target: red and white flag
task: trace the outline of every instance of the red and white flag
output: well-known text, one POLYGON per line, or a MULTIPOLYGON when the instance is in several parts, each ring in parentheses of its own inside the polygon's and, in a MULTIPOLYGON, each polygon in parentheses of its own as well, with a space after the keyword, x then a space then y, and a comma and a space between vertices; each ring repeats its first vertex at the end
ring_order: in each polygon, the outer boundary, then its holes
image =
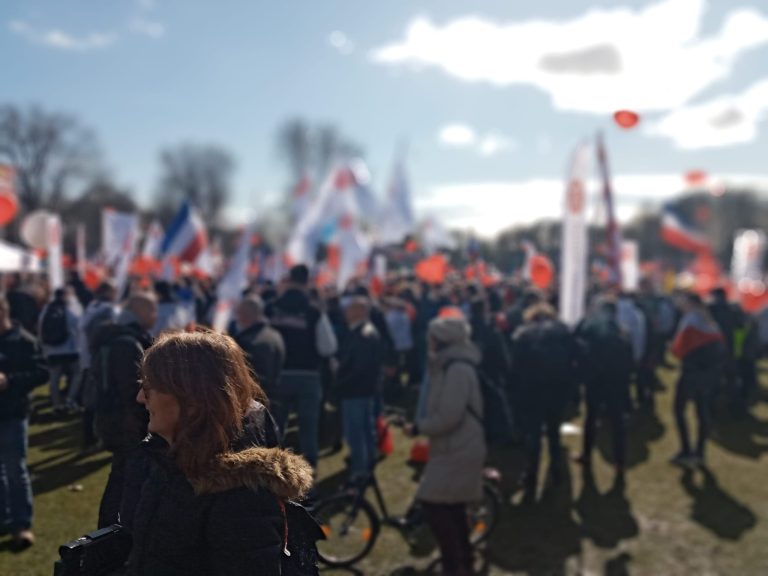
POLYGON ((292 209, 294 222, 300 221, 303 215, 307 210, 310 204, 312 187, 312 182, 306 170, 292 192, 292 209))
POLYGON ((255 231, 255 225, 250 225, 245 227, 242 233, 237 251, 231 260, 227 271, 217 287, 217 301, 212 324, 215 331, 223 332, 229 323, 235 305, 240 300, 242 291, 246 287, 248 269, 250 261, 251 239, 255 231))
POLYGON ((586 184, 589 175, 591 147, 585 142, 578 146, 573 154, 564 197, 564 213, 562 233, 560 287, 560 317, 567 325, 574 326, 583 318, 587 286, 587 267, 588 245, 586 210, 587 202, 586 184))
POLYGON ((160 256, 162 243, 164 238, 164 231, 159 221, 154 220, 147 230, 144 240, 142 251, 142 257, 153 260, 158 260, 160 256))

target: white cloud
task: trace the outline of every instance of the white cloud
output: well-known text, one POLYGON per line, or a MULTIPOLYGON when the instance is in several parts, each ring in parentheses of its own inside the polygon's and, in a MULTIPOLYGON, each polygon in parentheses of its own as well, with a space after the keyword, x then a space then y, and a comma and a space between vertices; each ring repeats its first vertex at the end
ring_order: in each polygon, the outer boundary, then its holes
POLYGON ((166 30, 164 25, 160 22, 137 18, 131 22, 129 28, 133 33, 155 39, 161 39, 165 34, 166 30))
POLYGON ((16 34, 34 43, 57 49, 75 51, 88 51, 107 47, 116 41, 117 37, 114 33, 92 33, 81 36, 76 36, 57 29, 39 30, 20 20, 14 20, 9 23, 9 29, 16 34))
POLYGON ((447 125, 442 128, 438 134, 437 138, 442 145, 450 147, 471 149, 483 156, 489 157, 506 150, 516 149, 517 144, 513 139, 495 132, 490 132, 481 136, 470 126, 456 123, 447 125))
POLYGON ((557 108, 595 113, 605 113, 625 108, 640 110, 670 110, 683 105, 705 89, 729 75, 736 61, 745 52, 768 43, 768 18, 753 9, 733 9, 715 34, 704 36, 700 30, 706 0, 661 0, 638 11, 627 8, 592 10, 577 18, 566 21, 530 20, 503 24, 476 17, 462 17, 438 26, 424 17, 410 22, 404 38, 374 50, 370 57, 377 63, 392 65, 412 65, 418 69, 435 67, 454 77, 467 82, 486 82, 499 86, 522 85, 534 86, 549 94, 557 108))
POLYGON ((438 137, 439 141, 446 146, 459 147, 467 147, 475 144, 477 137, 474 130, 469 126, 461 124, 451 124, 443 127, 440 131, 438 137))
POLYGON ((331 46, 341 54, 348 55, 354 51, 355 47, 354 43, 352 42, 344 32, 338 30, 333 32, 328 36, 328 41, 331 46))
MULTIPOLYGON (((473 229, 483 237, 491 237, 512 226, 529 224, 542 220, 557 220, 561 218, 564 193, 564 181, 552 178, 541 178, 521 181, 501 182, 487 182, 435 185, 427 189, 426 194, 414 196, 415 208, 419 214, 435 214, 448 228, 473 229)), ((686 185, 682 174, 647 174, 635 175, 617 175, 613 181, 615 195, 617 216, 621 222, 628 222, 645 206, 657 208, 674 197, 686 191, 686 185)), ((733 186, 747 186, 760 190, 768 197, 768 175, 736 175, 719 175, 713 181, 733 186)), ((588 212, 591 221, 598 221, 600 203, 598 182, 594 180, 589 183, 588 212)))
POLYGON ((139 6, 139 8, 146 11, 150 11, 154 9, 157 5, 156 0, 138 0, 137 2, 139 6))
POLYGON ((646 130, 647 134, 671 138, 680 149, 695 149, 717 147, 753 142, 757 134, 758 124, 768 115, 768 78, 755 84, 741 94, 721 96, 699 104, 678 109, 664 116, 646 130))
POLYGON ((515 141, 503 135, 492 133, 490 133, 483 137, 479 144, 479 153, 484 156, 493 156, 500 152, 507 150, 515 149, 517 145, 515 141))

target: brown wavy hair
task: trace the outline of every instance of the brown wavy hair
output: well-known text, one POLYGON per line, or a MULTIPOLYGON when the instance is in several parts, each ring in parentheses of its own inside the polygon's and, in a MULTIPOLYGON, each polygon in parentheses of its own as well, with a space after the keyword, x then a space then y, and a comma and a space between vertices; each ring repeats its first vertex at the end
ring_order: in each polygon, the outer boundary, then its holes
POLYGON ((142 384, 151 391, 156 390, 173 395, 180 405, 180 421, 170 454, 188 479, 201 475, 210 467, 216 456, 227 451, 231 442, 243 432, 243 419, 253 400, 267 404, 266 397, 249 367, 242 350, 232 338, 212 331, 199 331, 190 333, 181 332, 162 334, 145 354, 141 367, 142 384))

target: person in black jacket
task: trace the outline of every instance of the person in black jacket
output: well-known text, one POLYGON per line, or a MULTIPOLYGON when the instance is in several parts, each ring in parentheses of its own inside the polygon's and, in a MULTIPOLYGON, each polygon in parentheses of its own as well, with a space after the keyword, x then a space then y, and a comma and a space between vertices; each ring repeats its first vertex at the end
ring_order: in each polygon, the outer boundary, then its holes
POLYGON ((513 358, 519 389, 517 412, 520 418, 527 452, 527 466, 524 480, 525 500, 529 502, 535 500, 538 482, 542 430, 546 429, 550 455, 550 474, 554 482, 560 481, 562 462, 562 447, 560 437, 560 429, 565 408, 572 394, 575 353, 573 341, 568 326, 557 320, 554 308, 542 302, 531 307, 524 314, 524 325, 517 330, 513 338, 513 358))
POLYGON ((628 405, 630 380, 634 364, 631 345, 628 338, 622 331, 618 322, 617 306, 615 301, 607 299, 599 303, 594 311, 576 330, 579 369, 586 386, 587 413, 584 428, 583 451, 577 461, 585 466, 585 472, 591 471, 591 458, 598 420, 604 415, 610 422, 613 436, 614 452, 613 456, 617 482, 623 481, 625 469, 626 439, 625 411, 628 405))
POLYGON ((263 415, 263 393, 251 376, 242 351, 230 337, 213 333, 174 333, 161 336, 145 356, 142 366, 142 385, 137 399, 149 412, 149 436, 142 445, 149 462, 148 471, 135 512, 125 526, 134 538, 127 569, 128 576, 160 575, 213 576, 280 575, 287 554, 302 557, 302 550, 288 550, 285 509, 287 501, 301 498, 312 485, 313 470, 302 458, 280 448, 263 445, 269 441, 258 423, 255 428, 247 423, 255 413, 263 415))
POLYGON ((309 272, 307 266, 299 265, 292 268, 289 274, 289 282, 283 294, 267 308, 266 314, 273 326, 281 335, 285 344, 286 356, 280 384, 272 400, 273 413, 281 431, 284 435, 290 410, 295 406, 298 414, 299 440, 301 452, 313 467, 317 466, 319 446, 319 421, 321 409, 322 389, 320 378, 321 360, 335 355, 337 348, 337 340, 327 316, 311 303, 308 294, 309 272))
POLYGON ((348 331, 342 341, 336 387, 341 404, 344 434, 350 450, 350 478, 354 480, 369 475, 375 462, 377 449, 374 404, 381 376, 384 348, 380 335, 370 320, 370 301, 361 295, 346 298, 343 305, 348 331))
POLYGON ((28 419, 30 411, 30 394, 33 389, 47 381, 48 375, 42 352, 35 338, 16 323, 11 321, 9 303, 4 297, 0 297, 0 532, 10 532, 14 539, 14 545, 21 548, 34 544, 34 535, 31 531, 33 511, 33 502, 31 484, 26 464, 27 448, 28 419))
POLYGON ((147 413, 134 401, 139 388, 138 368, 145 350, 153 343, 149 331, 154 325, 157 315, 157 304, 153 295, 139 293, 131 296, 126 303, 115 324, 107 324, 100 328, 94 336, 91 362, 93 378, 97 391, 95 405, 95 430, 104 447, 113 454, 111 470, 101 502, 99 513, 99 528, 117 523, 128 471, 137 464, 137 450, 147 431, 147 413))
POLYGON ((238 331, 235 340, 245 352, 247 361, 257 377, 258 382, 269 399, 273 398, 279 384, 280 376, 285 359, 285 347, 282 336, 272 327, 264 316, 264 304, 260 297, 255 295, 251 295, 244 298, 237 307, 235 314, 238 331))

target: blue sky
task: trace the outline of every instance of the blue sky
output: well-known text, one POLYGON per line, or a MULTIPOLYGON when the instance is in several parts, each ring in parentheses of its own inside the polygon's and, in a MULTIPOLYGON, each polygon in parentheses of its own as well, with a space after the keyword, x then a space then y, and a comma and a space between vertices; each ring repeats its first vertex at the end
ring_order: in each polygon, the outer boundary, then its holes
POLYGON ((558 213, 560 185, 573 145, 601 128, 606 132, 622 215, 627 218, 641 203, 654 202, 680 191, 684 171, 698 167, 725 181, 767 182, 768 129, 762 121, 768 111, 768 7, 765 2, 742 0, 544 0, 536 2, 432 0, 345 1, 175 0, 4 0, 0 5, 0 52, 4 66, 0 102, 33 103, 72 113, 97 131, 114 178, 146 199, 156 183, 158 150, 183 141, 222 143, 239 160, 231 214, 254 214, 273 203, 289 182, 274 145, 277 126, 292 117, 337 124, 364 147, 378 192, 385 190, 396 145, 405 137, 409 143, 408 167, 418 214, 434 213, 452 225, 471 226, 482 233, 558 213), (624 133, 611 124, 610 111, 624 106, 640 111, 643 121, 638 129, 624 133))

